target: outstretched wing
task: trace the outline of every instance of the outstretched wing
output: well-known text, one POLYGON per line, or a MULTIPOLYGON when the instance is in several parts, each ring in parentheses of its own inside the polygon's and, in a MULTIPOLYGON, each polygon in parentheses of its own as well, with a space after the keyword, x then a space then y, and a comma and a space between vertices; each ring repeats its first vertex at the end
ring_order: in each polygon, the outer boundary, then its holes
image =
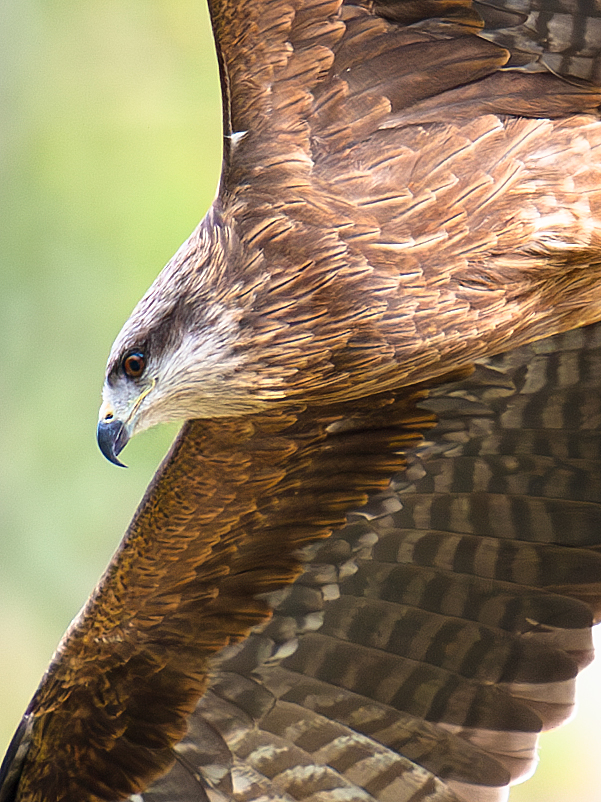
POLYGON ((287 592, 274 596, 275 614, 269 625, 215 662, 212 681, 193 718, 189 735, 176 749, 179 759, 171 774, 142 796, 146 800, 236 799, 416 800, 486 802, 505 799, 507 784, 529 775, 535 766, 538 732, 561 724, 573 711, 575 674, 592 659, 591 624, 601 616, 600 385, 601 327, 597 326, 542 341, 479 364, 470 378, 434 390, 423 406, 437 411, 439 422, 386 492, 372 498, 368 506, 349 515, 347 525, 310 554, 306 571, 287 592))
POLYGON ((30 707, 17 737, 21 750, 12 766, 6 763, 2 800, 66 800, 123 799, 168 769, 174 759, 172 748, 186 733, 186 720, 207 685, 210 655, 249 634, 250 629, 270 616, 270 606, 260 596, 293 581, 301 570, 296 549, 329 535, 333 527, 342 524, 347 507, 360 505, 372 488, 385 487, 392 472, 402 464, 401 450, 420 439, 423 428, 433 424, 433 415, 414 409, 414 398, 389 398, 345 408, 304 411, 290 408, 257 417, 187 424, 150 488, 120 548, 84 609, 66 634, 30 707))
POLYGON ((175 761, 175 768, 143 797, 150 799, 303 799, 310 795, 368 800, 411 799, 480 802, 504 799, 505 786, 531 771, 539 731, 562 722, 572 711, 575 674, 592 659, 590 628, 601 607, 599 404, 600 327, 546 340, 479 365, 472 377, 432 391, 417 413, 414 400, 377 396, 345 409, 297 410, 222 424, 197 422, 187 427, 140 510, 115 561, 63 643, 28 711, 5 771, 2 800, 117 800, 139 791, 175 761), (190 712, 211 677, 188 734, 178 747, 190 712), (276 615, 240 646, 232 645, 266 619, 269 604, 276 615), (408 467, 381 493, 390 476, 401 467, 403 449, 410 450, 408 467), (348 513, 349 524, 322 545, 318 544, 348 513), (421 447, 411 447, 433 424, 432 407, 440 420, 421 447), (290 590, 280 591, 299 571, 299 558, 309 563, 290 590))
MULTIPOLYGON (((434 417, 415 410, 415 398, 387 395, 331 406, 287 406, 257 417, 188 424, 146 497, 109 571, 64 640, 22 723, 3 771, 2 800, 118 800, 138 793, 175 763, 174 773, 148 793, 156 798, 254 798, 498 800, 505 785, 529 769, 538 730, 560 722, 571 709, 573 677, 590 656, 589 632, 599 601, 597 394, 568 336, 480 366, 471 380, 429 400, 441 423, 430 445, 412 454, 412 469, 360 511, 369 494, 383 490, 434 417), (190 736, 176 747, 212 672, 215 677, 194 718, 190 736), (320 550, 310 545, 341 525, 349 512, 350 525, 320 550), (236 651, 235 644, 268 619, 271 604, 278 610, 274 619, 236 651), (277 591, 301 574, 299 547, 310 564, 288 594, 277 591)), ((226 98, 226 159, 219 201, 250 262, 277 244, 286 291, 297 301, 297 320, 326 316, 295 280, 295 265, 327 290, 331 342, 346 335, 344 309, 379 322, 331 380, 333 397, 348 395, 344 382, 361 374, 362 394, 382 389, 391 342, 401 335, 407 348, 406 381, 429 378, 450 366, 545 333, 598 318, 598 124, 587 117, 561 123, 528 119, 506 124, 507 115, 560 117, 597 111, 598 89, 551 75, 536 35, 554 29, 556 15, 545 16, 532 33, 528 15, 462 2, 362 4, 291 1, 212 3, 226 98), (503 195, 535 140, 557 192, 551 201, 546 188, 509 233, 542 228, 541 253, 516 253, 528 264, 551 265, 542 294, 538 284, 519 319, 515 299, 527 290, 516 282, 506 236, 521 183, 503 195), (493 248, 501 254, 496 285, 487 273, 466 269, 493 248), (383 302, 376 308, 353 296, 356 276, 374 273, 370 291, 383 302), (344 263, 345 287, 327 285, 332 263, 344 263), (411 342, 430 342, 425 363, 411 360, 411 342), (501 72, 512 64, 547 68, 537 75, 501 72), (303 262, 307 230, 313 232, 312 263, 303 262), (402 305, 383 300, 402 283, 402 305), (408 269, 387 279, 401 253, 408 269), (451 271, 456 292, 436 286, 451 271), (474 346, 473 323, 487 318, 474 346), (563 253, 568 230, 577 247, 563 253), (411 65, 393 76, 390 65, 411 65), (492 297, 496 316, 483 312, 492 297)), ((562 60, 588 59, 587 78, 598 68, 588 37, 574 24, 562 60)), ((293 345, 301 366, 316 356, 302 338, 293 345)))

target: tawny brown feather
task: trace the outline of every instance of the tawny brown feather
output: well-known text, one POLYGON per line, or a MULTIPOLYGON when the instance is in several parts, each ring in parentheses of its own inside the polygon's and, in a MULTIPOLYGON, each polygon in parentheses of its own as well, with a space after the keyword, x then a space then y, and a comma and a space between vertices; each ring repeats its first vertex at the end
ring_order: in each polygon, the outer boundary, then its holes
POLYGON ((208 683, 208 657, 241 638, 271 614, 269 606, 255 597, 292 582, 302 569, 295 550, 328 534, 343 523, 346 510, 365 502, 367 491, 386 487, 390 475, 404 464, 398 449, 410 447, 434 421, 431 415, 413 410, 415 399, 380 398, 363 409, 323 408, 317 418, 301 408, 239 419, 191 423, 184 429, 162 471, 156 477, 106 575, 61 644, 45 679, 32 703, 35 713, 29 753, 20 790, 22 799, 122 799, 142 789, 174 762, 172 748, 186 733, 186 721, 208 683), (380 424, 384 418, 388 427, 370 437, 373 459, 369 465, 337 466, 338 460, 370 449, 356 439, 353 428, 380 424), (326 427, 345 420, 345 431, 327 436, 326 427), (66 744, 63 752, 56 754, 56 741, 66 744))
MULTIPOLYGON (((224 95, 224 168, 216 203, 134 311, 112 350, 104 401, 134 431, 170 418, 206 418, 188 423, 151 486, 112 564, 61 645, 25 717, 6 765, 0 802, 115 802, 139 793, 175 765, 143 799, 287 798, 495 802, 532 765, 538 731, 563 721, 573 706, 573 678, 590 657, 590 627, 601 606, 599 551, 599 452, 585 459, 545 452, 548 431, 559 427, 580 444, 577 425, 552 411, 575 403, 553 377, 536 385, 537 353, 524 343, 601 320, 601 137, 598 44, 566 23, 566 8, 537 21, 530 5, 441 0, 346 2, 333 0, 210 0, 224 95), (544 393, 534 402, 543 422, 520 421, 530 433, 528 461, 503 432, 535 385, 555 392, 549 413, 544 393), (475 361, 521 346, 520 352, 477 369, 474 380, 439 391, 431 387, 452 369, 457 380, 475 361), (123 357, 131 348, 144 352, 145 374, 134 381, 123 376, 123 357), (434 439, 418 453, 414 449, 436 418, 440 420, 434 439), (381 496, 408 452, 413 465, 381 496), (320 549, 315 544, 343 526, 349 525, 320 549), (416 409, 429 389, 431 412, 416 409), (204 692, 186 738, 187 721, 204 692), (473 461, 478 449, 496 457, 473 461)), ((561 355, 575 351, 568 336, 548 347, 561 355)), ((594 392, 583 389, 590 423, 594 392)))
MULTIPOLYGON (((503 351, 509 337, 514 345, 599 320, 601 126, 596 115, 601 96, 597 86, 547 73, 505 72, 512 53, 483 37, 485 21, 469 3, 363 5, 322 0, 215 3, 211 5, 227 103, 226 150, 220 192, 209 215, 139 305, 115 344, 107 372, 110 381, 127 349, 143 341, 156 364, 147 373, 155 382, 129 425, 132 432, 163 419, 211 416, 256 410, 283 399, 340 401, 431 378, 481 355, 503 351)), ((117 407, 125 390, 115 391, 108 382, 104 398, 117 407)))

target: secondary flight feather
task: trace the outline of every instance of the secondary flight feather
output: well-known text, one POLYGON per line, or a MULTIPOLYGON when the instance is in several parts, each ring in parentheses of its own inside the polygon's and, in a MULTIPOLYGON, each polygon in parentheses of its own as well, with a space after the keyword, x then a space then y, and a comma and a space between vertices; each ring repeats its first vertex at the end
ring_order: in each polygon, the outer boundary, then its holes
POLYGON ((218 195, 208 214, 139 303, 114 344, 108 363, 97 437, 103 453, 114 463, 133 434, 163 421, 189 419, 151 485, 111 565, 62 642, 27 712, 3 766, 0 800, 58 800, 329 799, 495 802, 532 769, 538 732, 562 722, 572 710, 574 677, 591 658, 590 630, 601 605, 598 406, 598 326, 601 311, 599 66, 595 19, 556 4, 543 14, 526 3, 488 5, 459 0, 372 2, 246 0, 210 3, 224 97, 224 164, 218 195))

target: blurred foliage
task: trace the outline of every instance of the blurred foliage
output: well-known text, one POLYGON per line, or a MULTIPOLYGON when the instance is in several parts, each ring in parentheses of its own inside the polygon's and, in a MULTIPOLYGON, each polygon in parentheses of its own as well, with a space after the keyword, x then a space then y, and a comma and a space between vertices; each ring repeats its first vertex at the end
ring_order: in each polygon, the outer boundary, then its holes
POLYGON ((0 475, 0 746, 4 747, 67 624, 84 601, 105 566, 175 430, 164 426, 135 438, 127 449, 128 470, 118 469, 102 458, 94 438, 105 361, 112 341, 131 310, 166 261, 195 226, 214 196, 220 163, 221 119, 216 61, 204 4, 185 0, 172 4, 150 0, 90 0, 23 0, 17 4, 3 3, 0 24, 1 193, 0 318, 0 451, 3 466, 0 475))
MULTIPOLYGON (((5 747, 60 637, 103 570, 160 459, 174 435, 173 427, 161 427, 135 438, 126 450, 127 472, 102 459, 95 442, 95 427, 105 360, 112 341, 133 306, 165 262, 195 226, 213 198, 220 161, 221 133, 217 70, 206 12, 202 2, 151 0, 21 0, 15 4, 2 0, 0 20, 0 342, 0 458, 0 751, 5 747)), ((597 802, 601 797, 601 768, 595 760, 600 743, 592 730, 571 739, 569 729, 553 735, 543 751, 543 761, 551 769, 512 794, 512 799, 551 802, 597 802), (576 785, 577 776, 586 773, 587 757, 595 772, 589 782, 576 785)), ((599 713, 596 675, 590 675, 582 719, 597 725, 599 713)))

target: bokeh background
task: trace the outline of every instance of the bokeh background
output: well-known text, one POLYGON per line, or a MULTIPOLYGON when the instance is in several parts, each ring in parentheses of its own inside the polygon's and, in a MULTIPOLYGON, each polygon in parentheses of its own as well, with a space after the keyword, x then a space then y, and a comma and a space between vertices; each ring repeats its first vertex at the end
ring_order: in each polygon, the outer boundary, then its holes
MULTIPOLYGON (((176 429, 164 426, 135 438, 126 450, 127 471, 111 465, 101 457, 95 442, 95 427, 105 360, 114 336, 155 275, 200 219, 214 195, 220 160, 220 106, 217 72, 207 15, 202 0, 0 0, 0 753, 6 745, 60 637, 98 579, 176 429)), ((601 802, 601 671, 588 669, 581 683, 581 707, 575 723, 543 738, 541 767, 532 781, 512 792, 512 802, 601 802)))

